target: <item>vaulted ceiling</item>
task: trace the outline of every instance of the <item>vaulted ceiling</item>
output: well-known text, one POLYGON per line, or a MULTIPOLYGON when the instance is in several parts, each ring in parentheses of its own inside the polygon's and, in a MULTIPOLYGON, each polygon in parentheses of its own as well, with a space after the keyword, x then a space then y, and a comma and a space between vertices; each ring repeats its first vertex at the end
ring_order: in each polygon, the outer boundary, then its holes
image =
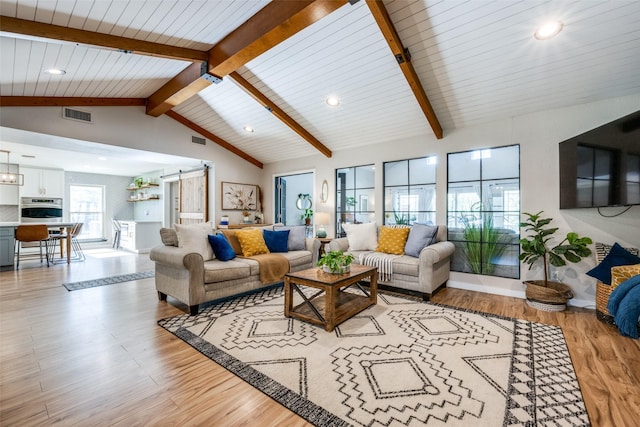
POLYGON ((377 0, 239 1, 104 1, 0 0, 0 93, 2 105, 71 105, 88 107, 104 105, 144 105, 149 115, 166 114, 256 165, 321 153, 329 157, 333 151, 374 143, 424 137, 426 144, 447 144, 447 133, 454 129, 506 117, 636 93, 640 93, 640 2, 632 0, 602 1, 539 1, 377 0), (550 18, 561 20, 565 28, 555 39, 540 41, 532 37, 536 26, 550 18), (330 94, 340 98, 340 105, 332 108, 324 102, 330 94), (59 77, 42 72, 53 67, 67 71, 59 77), (253 134, 242 129, 251 125, 253 134))

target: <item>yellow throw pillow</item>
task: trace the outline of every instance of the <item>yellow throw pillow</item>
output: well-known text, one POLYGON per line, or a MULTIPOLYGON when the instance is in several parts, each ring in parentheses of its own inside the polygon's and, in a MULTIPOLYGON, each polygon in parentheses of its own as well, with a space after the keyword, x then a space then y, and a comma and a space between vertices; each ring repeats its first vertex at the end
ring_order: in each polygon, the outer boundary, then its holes
POLYGON ((270 253, 264 240, 263 234, 261 229, 246 229, 242 230, 236 230, 235 234, 241 246, 243 256, 247 257, 260 254, 265 254, 270 253))
POLYGON ((611 270, 611 289, 614 289, 623 282, 631 278, 632 277, 640 274, 640 264, 636 264, 634 265, 628 265, 612 267, 611 270))
POLYGON ((404 255, 404 249, 409 234, 410 228, 392 228, 383 226, 381 228, 376 251, 391 254, 404 255))

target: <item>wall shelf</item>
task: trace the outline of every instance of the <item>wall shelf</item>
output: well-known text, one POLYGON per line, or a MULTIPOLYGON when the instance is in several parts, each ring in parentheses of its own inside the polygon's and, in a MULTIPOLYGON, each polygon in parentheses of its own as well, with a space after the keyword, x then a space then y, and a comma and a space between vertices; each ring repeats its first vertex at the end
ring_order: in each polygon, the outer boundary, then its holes
POLYGON ((158 188, 159 184, 150 183, 146 183, 139 187, 127 187, 126 190, 132 192, 140 192, 139 196, 134 198, 127 199, 128 202, 139 202, 153 200, 160 200, 160 194, 150 194, 146 191, 152 188, 158 188))
POLYGON ((127 187, 126 189, 129 191, 138 191, 138 190, 150 188, 155 187, 159 187, 159 184, 147 183, 149 184, 145 184, 139 187, 127 187))

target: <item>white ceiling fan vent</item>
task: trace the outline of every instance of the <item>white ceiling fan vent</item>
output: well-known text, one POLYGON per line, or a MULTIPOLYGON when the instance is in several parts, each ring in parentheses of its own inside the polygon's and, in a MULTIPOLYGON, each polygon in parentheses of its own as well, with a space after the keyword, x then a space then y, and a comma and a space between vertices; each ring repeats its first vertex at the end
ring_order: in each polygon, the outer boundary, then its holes
POLYGON ((66 119, 84 122, 87 123, 92 123, 92 115, 90 112, 84 111, 63 107, 63 118, 66 119))
POLYGON ((206 145, 206 139, 204 138, 199 137, 195 136, 192 136, 192 143, 194 143, 202 145, 206 145))

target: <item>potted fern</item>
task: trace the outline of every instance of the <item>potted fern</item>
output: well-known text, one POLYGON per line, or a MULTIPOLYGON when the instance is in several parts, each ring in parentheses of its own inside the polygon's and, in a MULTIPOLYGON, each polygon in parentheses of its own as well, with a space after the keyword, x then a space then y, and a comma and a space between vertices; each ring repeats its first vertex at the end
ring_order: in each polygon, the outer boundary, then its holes
POLYGON ((522 251, 519 257, 520 261, 529 264, 529 271, 539 260, 543 262, 544 280, 537 280, 525 281, 527 300, 550 305, 558 305, 560 310, 564 308, 567 300, 573 298, 573 294, 570 288, 565 284, 549 280, 549 266, 561 267, 566 265, 568 261, 576 264, 583 258, 591 255, 591 250, 586 246, 593 242, 589 237, 580 237, 576 232, 569 232, 560 243, 553 245, 551 241, 558 228, 547 227, 553 219, 541 217, 542 211, 535 214, 523 213, 527 217, 526 221, 520 223, 520 227, 530 234, 519 240, 522 251))
POLYGON ((341 274, 350 272, 350 265, 353 260, 353 256, 350 254, 346 254, 341 251, 331 251, 322 255, 318 261, 317 265, 322 267, 323 271, 334 274, 341 274))

